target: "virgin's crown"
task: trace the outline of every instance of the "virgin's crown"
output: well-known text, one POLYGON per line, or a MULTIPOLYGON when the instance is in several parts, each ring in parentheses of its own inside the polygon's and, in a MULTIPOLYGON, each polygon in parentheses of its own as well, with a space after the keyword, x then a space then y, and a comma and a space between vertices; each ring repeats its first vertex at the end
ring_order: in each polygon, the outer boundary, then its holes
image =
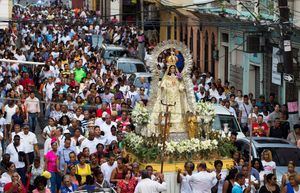
POLYGON ((175 55, 174 51, 173 53, 172 51, 171 54, 166 60, 167 60, 167 64, 170 65, 175 65, 178 59, 175 55))

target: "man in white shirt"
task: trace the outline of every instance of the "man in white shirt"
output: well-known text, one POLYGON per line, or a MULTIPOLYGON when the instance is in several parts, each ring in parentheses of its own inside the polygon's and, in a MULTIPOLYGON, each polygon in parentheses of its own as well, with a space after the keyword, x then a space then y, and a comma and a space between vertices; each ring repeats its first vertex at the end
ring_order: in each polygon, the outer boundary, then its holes
POLYGON ((248 95, 244 95, 243 100, 243 101, 244 102, 240 103, 239 108, 239 120, 241 124, 242 127, 244 127, 248 125, 248 119, 249 115, 252 111, 252 106, 249 102, 249 98, 248 95))
POLYGON ((107 138, 109 136, 111 136, 111 127, 113 126, 117 127, 117 124, 115 122, 111 121, 111 115, 107 114, 105 118, 105 122, 103 124, 102 123, 100 127, 101 129, 104 133, 104 137, 107 138))
POLYGON ((218 89, 217 91, 216 85, 214 82, 211 86, 211 89, 209 89, 210 97, 210 98, 215 97, 217 100, 217 98, 219 94, 218 89))
POLYGON ((115 157, 111 156, 108 161, 102 164, 101 167, 101 172, 103 173, 104 179, 105 180, 108 182, 110 182, 111 174, 113 170, 117 167, 117 162, 115 161, 115 157))
POLYGON ((164 178, 163 174, 157 174, 157 177, 158 181, 151 180, 149 174, 147 170, 143 170, 141 173, 141 177, 142 179, 137 185, 135 189, 134 193, 157 193, 167 191, 167 185, 165 181, 164 183, 164 178))
POLYGON ((44 96, 45 101, 47 102, 52 100, 53 90, 55 87, 54 79, 51 77, 49 77, 48 80, 44 86, 43 90, 44 96))
POLYGON ((14 163, 16 167, 18 173, 21 177, 22 183, 25 184, 26 184, 26 175, 25 161, 29 160, 28 159, 27 155, 25 153, 25 147, 20 143, 20 139, 21 139, 19 135, 15 135, 12 143, 9 144, 6 149, 6 153, 10 155, 10 161, 14 163), (23 156, 18 156, 21 155, 23 156))
POLYGON ((115 126, 112 126, 111 129, 111 135, 108 135, 106 139, 107 139, 107 145, 109 145, 113 142, 111 141, 117 141, 117 135, 116 137, 117 131, 115 130, 117 130, 115 126))
POLYGON ((190 179, 190 185, 192 189, 193 193, 211 193, 211 189, 215 184, 216 180, 215 182, 216 177, 215 174, 207 172, 207 168, 205 163, 200 163, 198 166, 198 173, 193 174, 190 179))
POLYGON ((103 145, 107 145, 108 139, 105 137, 104 137, 103 133, 105 132, 102 132, 99 126, 95 126, 94 130, 95 136, 95 137, 98 141, 98 143, 101 143, 103 145))
POLYGON ((103 112, 101 117, 96 118, 95 123, 95 125, 100 127, 105 121, 105 118, 108 113, 105 111, 103 112))
POLYGON ((226 100, 223 100, 225 108, 227 108, 229 112, 233 115, 234 115, 235 118, 237 118, 236 111, 235 112, 234 108, 231 107, 230 104, 229 100, 225 99, 226 100))
POLYGON ((25 124, 23 127, 23 131, 20 133, 21 143, 24 146, 26 155, 28 156, 29 164, 33 164, 34 155, 37 154, 35 155, 39 156, 39 149, 36 135, 33 133, 29 131, 29 125, 25 124))
MULTIPOLYGON (((245 183, 243 187, 244 191, 248 186, 249 188, 249 166, 248 164, 244 164, 246 165, 242 166, 242 170, 241 173, 245 176, 246 180, 245 178, 245 183)), ((251 189, 250 193, 254 193, 257 192, 260 187, 260 185, 259 180, 258 180, 252 175, 250 175, 251 179, 251 189)))
POLYGON ((27 110, 29 123, 30 131, 35 132, 35 129, 37 121, 38 116, 40 112, 40 102, 39 100, 35 95, 33 91, 31 91, 30 94, 30 96, 25 99, 25 106, 27 110))
POLYGON ((127 93, 125 97, 127 100, 131 100, 131 107, 134 107, 136 103, 136 102, 140 100, 139 97, 139 95, 137 91, 136 92, 136 88, 133 84, 132 86, 131 84, 130 89, 127 93))
POLYGON ((85 147, 88 147, 91 154, 96 153, 97 151, 96 147, 99 142, 95 137, 94 129, 89 129, 89 131, 88 138, 84 139, 81 144, 80 149, 81 153, 85 147))

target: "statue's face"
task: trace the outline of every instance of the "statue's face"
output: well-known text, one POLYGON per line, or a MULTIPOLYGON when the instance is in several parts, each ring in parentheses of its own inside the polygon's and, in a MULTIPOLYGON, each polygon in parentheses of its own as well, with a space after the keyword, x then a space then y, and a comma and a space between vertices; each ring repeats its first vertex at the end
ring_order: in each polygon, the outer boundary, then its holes
POLYGON ((170 72, 173 73, 177 72, 176 71, 176 70, 175 66, 171 66, 170 68, 170 72))

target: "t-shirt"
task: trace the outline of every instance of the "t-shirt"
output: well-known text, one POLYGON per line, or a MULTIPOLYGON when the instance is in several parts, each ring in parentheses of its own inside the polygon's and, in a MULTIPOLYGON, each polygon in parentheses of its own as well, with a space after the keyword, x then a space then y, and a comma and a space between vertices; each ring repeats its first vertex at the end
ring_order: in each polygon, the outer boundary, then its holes
POLYGON ((111 167, 108 163, 108 162, 103 163, 101 166, 101 170, 104 176, 104 180, 108 181, 109 182, 111 177, 112 171, 117 167, 117 163, 116 160, 112 166, 111 167))
POLYGON ((45 157, 47 160, 47 171, 52 172, 57 172, 57 159, 58 157, 55 152, 51 150, 51 151, 48 152, 45 157))
POLYGON ((82 78, 86 77, 86 72, 81 68, 79 69, 75 69, 74 73, 75 75, 75 79, 79 84, 81 82, 82 78))
POLYGON ((252 128, 253 136, 265 137, 266 136, 269 129, 267 124, 264 121, 262 124, 254 123, 252 124, 252 128))
POLYGON ((96 153, 97 151, 96 147, 99 142, 96 138, 92 139, 94 140, 84 139, 82 142, 80 147, 81 153, 85 147, 88 147, 91 154, 96 153))
POLYGON ((24 145, 25 153, 29 153, 34 152, 34 145, 38 143, 37 140, 37 138, 35 134, 31 132, 30 132, 26 135, 25 136, 24 132, 22 132, 20 133, 21 143, 24 145))
POLYGON ((7 124, 11 124, 12 118, 12 117, 15 113, 16 111, 17 105, 14 105, 12 108, 7 105, 5 105, 5 109, 4 107, 6 114, 6 122, 7 124))
POLYGON ((18 168, 24 168, 25 166, 25 162, 21 162, 19 161, 18 152, 25 152, 25 149, 21 142, 20 145, 15 148, 14 144, 12 143, 11 143, 7 146, 6 151, 6 153, 10 155, 10 161, 14 163, 17 169, 18 168), (18 151, 15 150, 17 149, 18 151))
POLYGON ((191 177, 191 176, 187 174, 186 176, 182 175, 181 176, 182 180, 181 182, 181 186, 180 190, 181 188, 181 193, 191 193, 192 191, 191 187, 190 186, 189 181, 191 177))
POLYGON ((264 160, 262 160, 262 164, 264 169, 265 175, 272 173, 273 173, 273 170, 276 169, 276 163, 273 161, 267 162, 264 160))
POLYGON ((5 118, 1 117, 0 120, 0 131, 3 132, 3 130, 6 124, 7 124, 5 118))
POLYGON ((248 117, 252 110, 252 105, 250 104, 241 103, 239 107, 239 111, 242 112, 241 121, 241 123, 247 123, 248 121, 248 117))

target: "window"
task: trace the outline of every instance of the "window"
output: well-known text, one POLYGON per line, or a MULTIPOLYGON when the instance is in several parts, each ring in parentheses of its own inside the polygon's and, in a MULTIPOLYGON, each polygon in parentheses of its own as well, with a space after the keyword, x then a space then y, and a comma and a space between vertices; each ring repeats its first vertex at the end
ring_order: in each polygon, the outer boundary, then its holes
POLYGON ((213 75, 214 77, 215 73, 215 58, 214 53, 215 55, 215 37, 214 33, 212 33, 211 44, 211 72, 213 75))
POLYGON ((212 128, 215 130, 224 130, 224 126, 225 128, 226 124, 230 132, 241 132, 241 131, 237 123, 237 122, 236 118, 232 115, 225 115, 217 114, 212 125, 212 128))
POLYGON ((174 39, 177 40, 177 19, 178 18, 174 17, 174 39))
POLYGON ((204 72, 208 72, 209 68, 209 42, 208 37, 208 33, 206 30, 205 35, 205 49, 204 64, 204 72))
POLYGON ((276 147, 269 147, 265 148, 258 148, 257 150, 257 154, 259 157, 262 153, 264 149, 269 149, 272 153, 272 157, 277 166, 287 166, 289 161, 292 160, 294 161, 296 166, 299 167, 300 165, 300 149, 296 148, 292 148, 276 147))
POLYGON ((144 65, 142 64, 136 63, 138 64, 134 63, 125 63, 121 62, 123 63, 118 63, 118 69, 120 69, 126 74, 138 72, 147 72, 147 71, 144 65))
POLYGON ((128 51, 124 50, 106 50, 104 53, 103 58, 105 59, 117 57, 122 57, 128 55, 128 51))
POLYGON ((227 42, 228 44, 229 40, 229 35, 226 33, 222 33, 222 42, 227 42))
POLYGON ((172 25, 168 24, 167 29, 167 40, 171 39, 171 26, 172 25))
POLYGON ((200 30, 197 30, 197 62, 198 66, 200 66, 200 62, 201 48, 201 34, 200 30))
POLYGON ((188 45, 188 28, 186 24, 185 29, 185 40, 184 38, 185 45, 188 45))
POLYGON ((191 26, 190 35, 190 50, 193 54, 193 29, 191 26))
POLYGON ((182 43, 183 39, 183 27, 181 23, 180 28, 180 40, 182 43))

